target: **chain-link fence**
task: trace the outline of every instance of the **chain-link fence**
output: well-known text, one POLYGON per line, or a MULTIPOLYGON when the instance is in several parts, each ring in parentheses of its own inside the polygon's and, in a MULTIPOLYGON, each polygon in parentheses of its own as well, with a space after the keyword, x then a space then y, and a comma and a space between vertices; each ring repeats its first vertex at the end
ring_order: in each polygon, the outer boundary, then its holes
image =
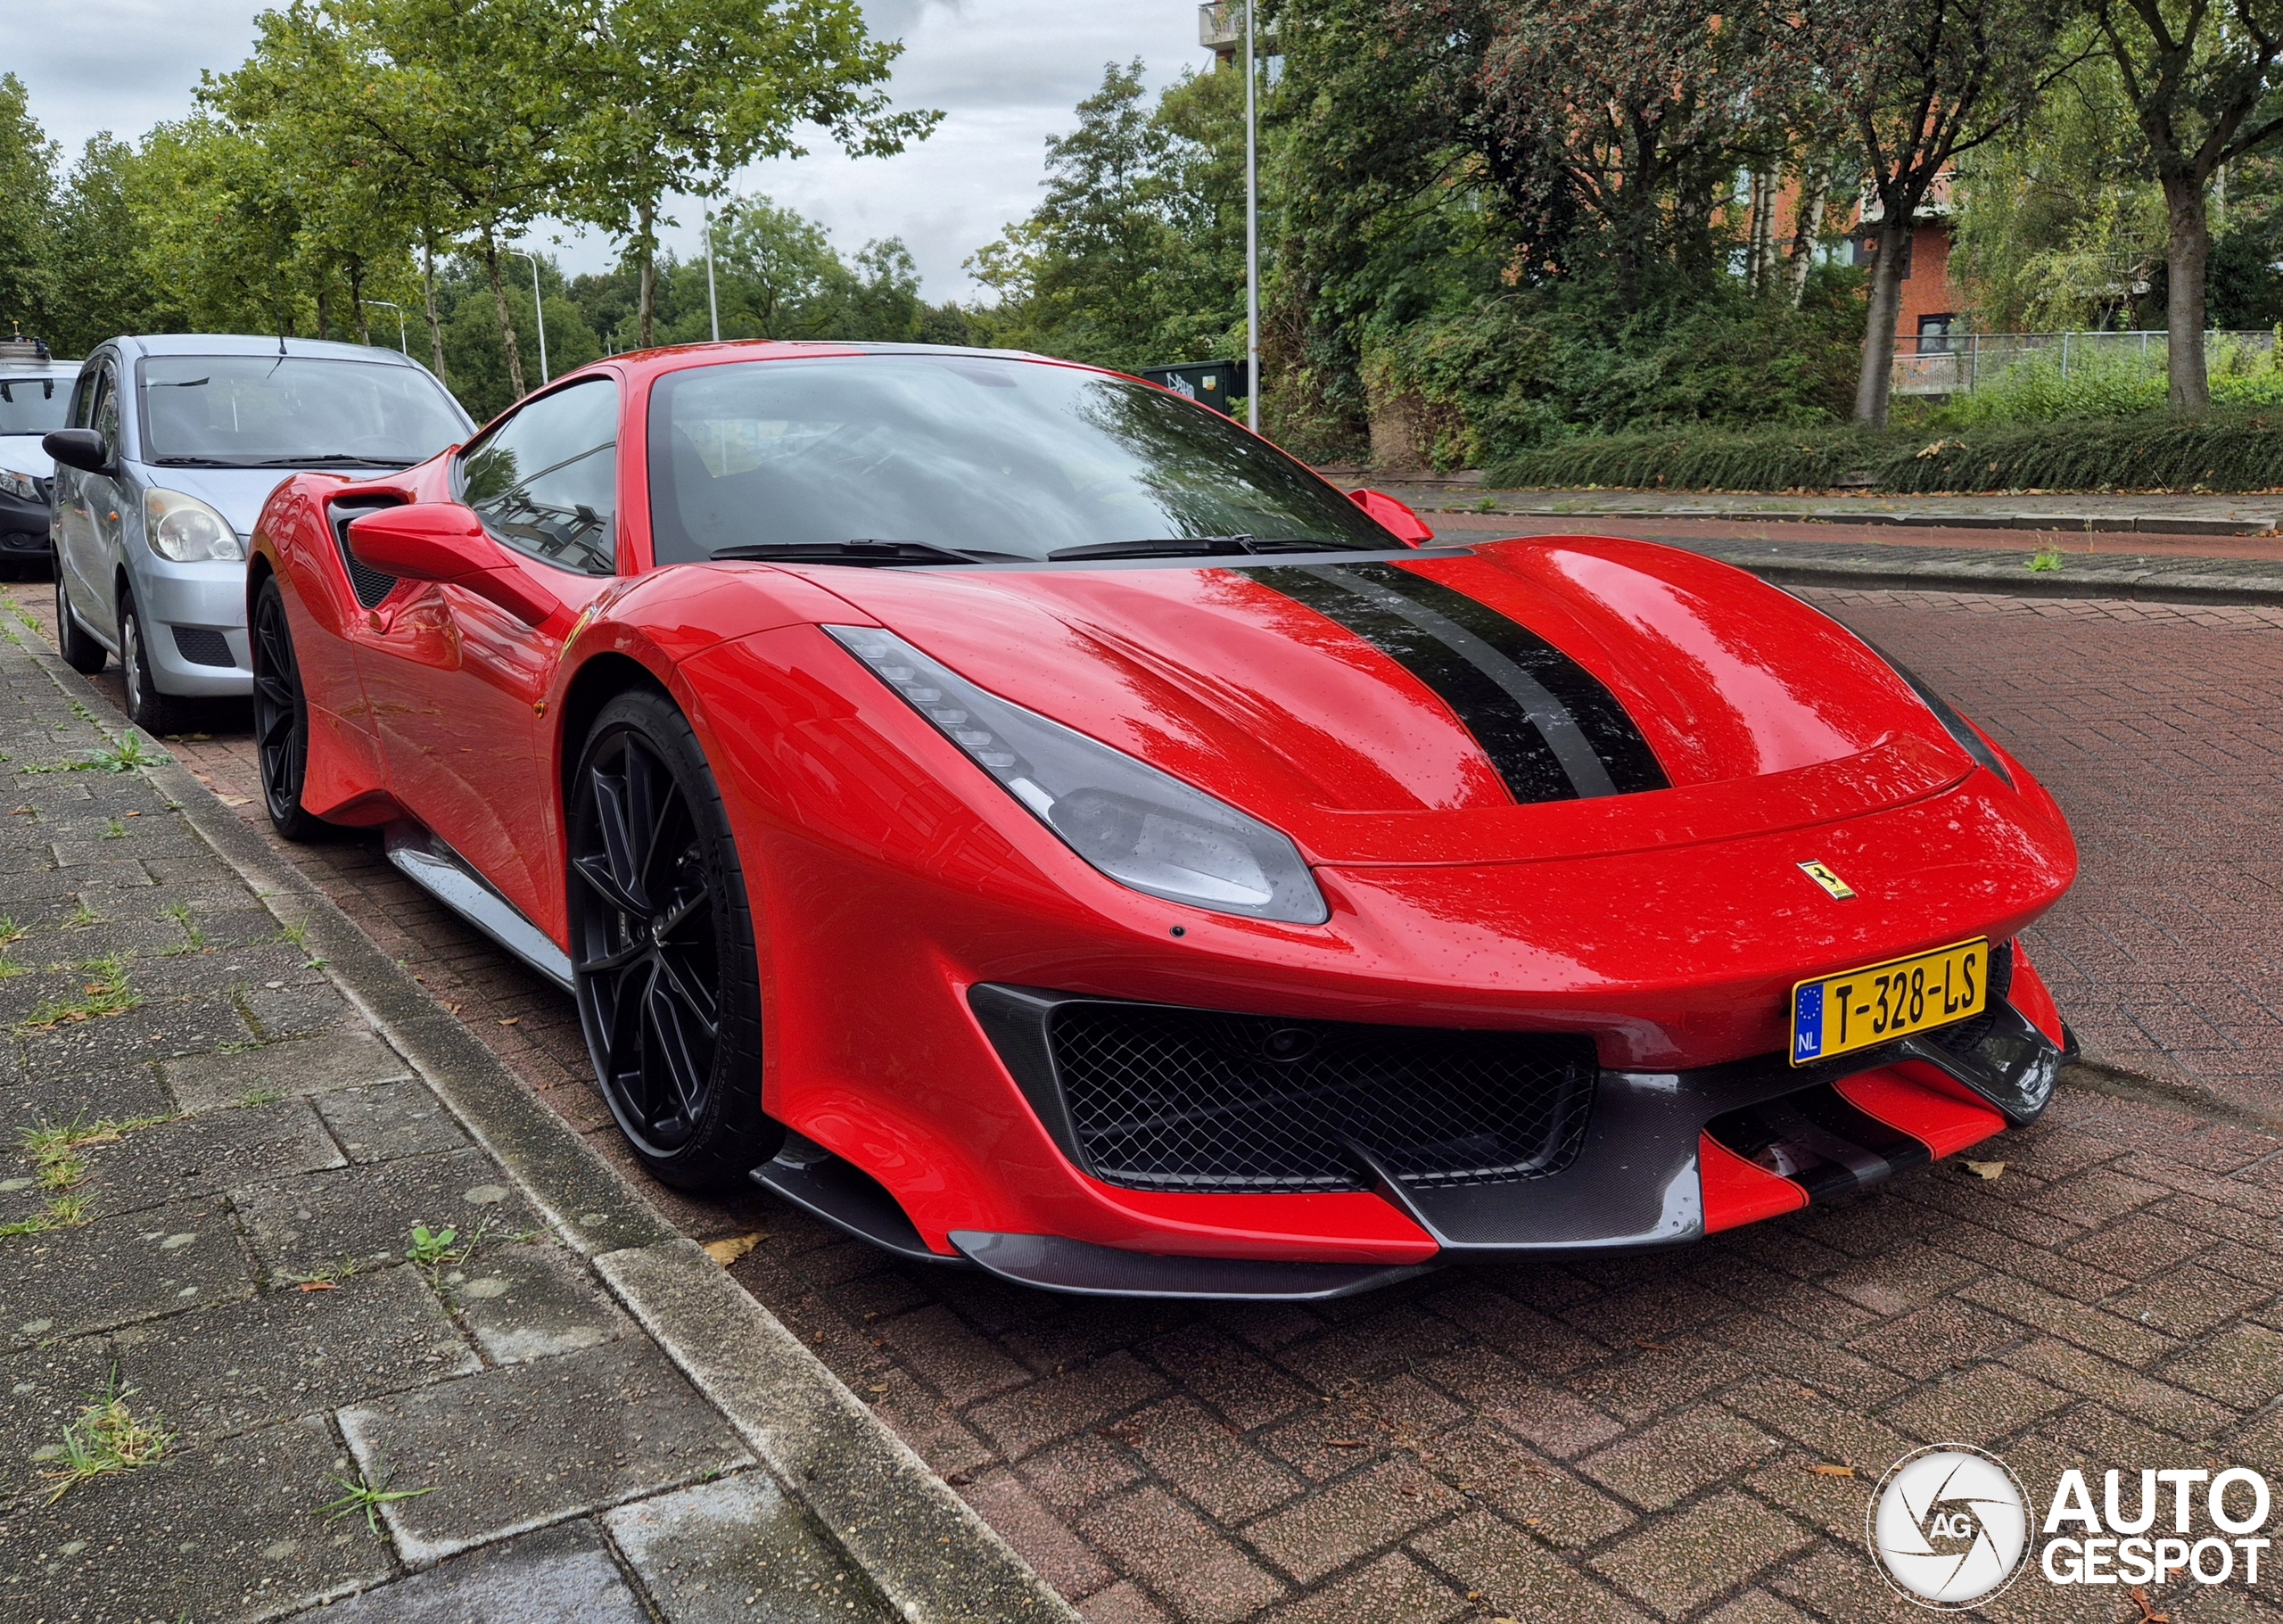
MULTIPOLYGON (((1898 395, 1968 395, 1984 388, 2017 386, 2032 375, 2048 375, 2063 385, 2096 377, 2120 383, 2166 376, 2167 332, 2153 331, 1929 334, 1900 337, 1893 366, 1893 387, 1898 395)), ((2275 370, 2277 331, 2209 331, 2205 334, 2207 368, 2215 378, 2275 370)))

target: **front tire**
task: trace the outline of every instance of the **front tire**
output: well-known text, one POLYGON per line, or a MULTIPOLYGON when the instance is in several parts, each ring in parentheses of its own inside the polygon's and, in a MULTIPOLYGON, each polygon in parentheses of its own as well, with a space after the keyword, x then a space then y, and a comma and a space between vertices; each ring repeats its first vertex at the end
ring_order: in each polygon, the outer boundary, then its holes
POLYGON ((107 650, 77 623, 70 607, 63 571, 59 557, 55 573, 55 604, 58 649, 62 658, 73 671, 90 676, 101 673, 107 661, 107 650))
POLYGON ((159 691, 152 678, 144 627, 130 591, 122 589, 120 600, 120 655, 127 714, 131 721, 152 736, 181 733, 189 730, 189 716, 185 702, 159 691))
POLYGON ((308 842, 320 838, 334 827, 307 812, 301 804, 307 772, 308 712, 282 591, 275 575, 266 578, 255 601, 251 625, 254 734, 267 812, 278 835, 292 842, 308 842))
POLYGON ((693 1191, 736 1186, 781 1144, 782 1130, 761 1111, 762 1037, 757 966, 746 888, 724 809, 696 737, 680 711, 663 694, 638 689, 612 699, 595 720, 569 791, 567 881, 573 957, 582 1026, 604 1096, 635 1154, 661 1182, 693 1191))

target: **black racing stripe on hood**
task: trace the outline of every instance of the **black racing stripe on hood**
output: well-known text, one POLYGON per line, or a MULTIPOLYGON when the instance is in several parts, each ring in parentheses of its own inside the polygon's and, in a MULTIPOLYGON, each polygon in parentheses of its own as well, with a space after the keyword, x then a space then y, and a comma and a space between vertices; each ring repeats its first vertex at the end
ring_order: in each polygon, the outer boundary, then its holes
POLYGON ((1605 687, 1562 652, 1512 620, 1462 593, 1387 563, 1247 570, 1247 574, 1302 602, 1379 647, 1438 694, 1477 738, 1518 804, 1592 797, 1668 787, 1669 782, 1640 730, 1605 687))

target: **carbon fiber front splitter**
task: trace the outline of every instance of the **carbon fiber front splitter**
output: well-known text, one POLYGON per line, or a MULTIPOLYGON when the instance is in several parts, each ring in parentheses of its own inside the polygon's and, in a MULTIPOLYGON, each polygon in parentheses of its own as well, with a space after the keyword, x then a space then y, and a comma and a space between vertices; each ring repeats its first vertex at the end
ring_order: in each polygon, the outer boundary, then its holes
POLYGON ((2057 1044, 2002 1000, 1978 1041, 1953 1051, 1931 1034, 1811 1067, 1793 1068, 1778 1054, 1678 1073, 1602 1071, 1584 1145, 1560 1174, 1497 1183, 1426 1185, 1395 1175, 1365 1146, 1349 1146, 1364 1182, 1438 1242, 1438 1253, 1430 1263, 1403 1265, 1275 1262, 1142 1253, 1054 1236, 953 1232, 956 1258, 929 1252, 890 1195, 856 1169, 795 1136, 784 1155, 754 1172, 754 1180, 842 1228, 913 1260, 969 1264, 1032 1288, 1074 1294, 1242 1300, 1314 1300, 1349 1295, 1409 1279, 1443 1262, 1477 1257, 1642 1250, 1685 1243, 1706 1233, 1699 1150, 1705 1135, 1820 1199, 1863 1188, 1932 1159, 1927 1146, 1854 1107, 1834 1086, 1865 1073, 1913 1060, 1935 1067, 2018 1127, 2040 1116, 2074 1044, 2057 1044))

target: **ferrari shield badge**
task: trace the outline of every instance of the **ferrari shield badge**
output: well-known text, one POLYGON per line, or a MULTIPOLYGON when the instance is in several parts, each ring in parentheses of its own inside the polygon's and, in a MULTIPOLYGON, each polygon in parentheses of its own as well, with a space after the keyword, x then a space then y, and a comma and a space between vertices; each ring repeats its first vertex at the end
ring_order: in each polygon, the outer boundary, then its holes
POLYGON ((1852 900, 1858 894, 1827 865, 1820 861, 1805 861, 1798 864, 1799 869, 1836 900, 1852 900))

